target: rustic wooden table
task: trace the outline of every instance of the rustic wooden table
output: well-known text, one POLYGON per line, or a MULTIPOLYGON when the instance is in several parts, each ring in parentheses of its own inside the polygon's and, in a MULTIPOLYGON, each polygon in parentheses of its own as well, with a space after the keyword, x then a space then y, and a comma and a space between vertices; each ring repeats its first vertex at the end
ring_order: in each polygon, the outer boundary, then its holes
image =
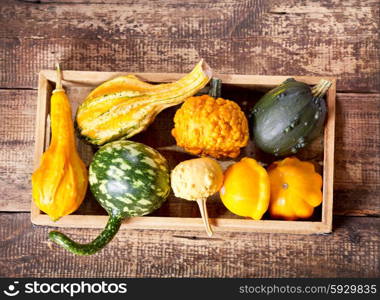
MULTIPOLYGON (((379 257, 380 253, 380 75, 379 0, 278 1, 242 0, 137 1, 35 0, 14 1, 0 0, 0 109, 1 113, 0 142, 0 276, 125 277, 372 277, 380 275, 379 257), (146 72, 187 72, 202 56, 218 73, 283 75, 311 75, 336 76, 338 80, 335 167, 334 218, 334 233, 327 235, 305 236, 301 235, 228 233, 218 234, 216 239, 208 239, 198 232, 128 230, 119 232, 111 244, 98 254, 88 257, 74 256, 48 242, 47 235, 49 228, 32 226, 29 213, 31 194, 30 178, 32 167, 37 90, 37 73, 42 69, 52 68, 56 57, 60 60, 64 69, 83 70, 146 72)), ((66 229, 78 241, 89 241, 98 234, 98 230, 66 229)))

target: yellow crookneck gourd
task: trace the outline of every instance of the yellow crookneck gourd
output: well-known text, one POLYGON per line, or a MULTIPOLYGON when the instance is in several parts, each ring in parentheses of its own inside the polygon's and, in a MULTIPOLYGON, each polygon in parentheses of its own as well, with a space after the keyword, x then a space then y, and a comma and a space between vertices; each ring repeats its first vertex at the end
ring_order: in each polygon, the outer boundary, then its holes
POLYGON ((84 199, 87 187, 88 175, 86 167, 79 155, 76 148, 75 141, 74 129, 70 104, 69 100, 62 86, 61 71, 57 63, 57 78, 56 89, 53 91, 51 99, 51 142, 49 147, 46 152, 42 155, 40 166, 35 171, 32 176, 32 192, 34 201, 38 208, 47 214, 54 221, 75 211, 80 205, 84 199))
POLYGON ((158 84, 151 84, 138 79, 135 75, 120 76, 105 82, 93 90, 79 107, 76 116, 76 121, 77 127, 81 135, 89 142, 96 145, 102 145, 110 141, 122 138, 129 138, 146 129, 149 125, 161 111, 167 108, 181 103, 186 99, 196 93, 206 85, 212 76, 212 70, 202 59, 192 71, 175 82, 158 84))

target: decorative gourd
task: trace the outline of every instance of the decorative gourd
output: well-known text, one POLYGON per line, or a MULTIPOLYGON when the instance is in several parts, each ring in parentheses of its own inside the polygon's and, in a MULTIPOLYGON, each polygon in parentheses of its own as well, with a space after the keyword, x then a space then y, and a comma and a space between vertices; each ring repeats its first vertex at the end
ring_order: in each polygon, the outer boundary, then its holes
POLYGON ((323 198, 321 190, 322 184, 322 177, 316 172, 313 164, 309 162, 303 162, 294 157, 289 157, 281 161, 275 162, 268 168, 268 172, 270 181, 271 195, 269 211, 272 218, 279 218, 289 220, 295 220, 301 218, 308 218, 312 216, 315 207, 321 204, 323 198))
POLYGON ((181 103, 187 98, 193 95, 207 84, 213 74, 209 66, 202 59, 192 71, 176 82, 161 84, 150 84, 142 81, 133 75, 121 76, 100 85, 90 93, 78 109, 76 117, 76 124, 80 134, 90 142, 97 145, 101 145, 112 140, 118 139, 122 137, 128 138, 146 129, 156 116, 160 112, 164 109, 181 103))
POLYGON ((127 217, 147 215, 161 206, 167 197, 170 191, 168 166, 164 157, 158 152, 152 148, 140 143, 120 140, 106 144, 97 151, 90 166, 89 174, 90 188, 96 199, 107 212, 110 216, 109 220, 104 230, 95 240, 88 244, 78 244, 74 242, 62 233, 54 231, 49 234, 50 238, 55 242, 73 253, 81 255, 87 255, 95 253, 107 244, 114 236, 117 232, 123 219, 127 217))
POLYGON ((210 91, 210 95, 205 95, 188 98, 177 111, 174 118, 175 126, 172 131, 172 134, 176 140, 178 146, 182 147, 187 151, 193 154, 200 155, 208 155, 216 158, 227 157, 236 158, 240 152, 240 148, 246 146, 249 138, 248 122, 244 114, 237 103, 217 97, 220 93, 220 80, 213 80, 210 91))
POLYGON ((203 157, 184 161, 178 164, 173 170, 171 174, 171 184, 175 196, 192 201, 197 201, 205 227, 206 231, 209 236, 212 236, 212 229, 209 223, 206 205, 207 198, 217 192, 220 188, 223 182, 223 172, 218 162, 210 158, 203 157))
POLYGON ((57 78, 56 89, 52 92, 50 117, 51 121, 51 142, 49 147, 42 156, 40 166, 35 171, 32 176, 32 193, 34 201, 38 208, 49 216, 54 221, 75 211, 80 205, 84 199, 87 188, 88 175, 86 167, 79 156, 76 148, 73 122, 72 120, 70 102, 62 86, 61 71, 57 63, 57 78))
POLYGON ((305 146, 322 133, 327 112, 326 105, 323 97, 332 83, 323 79, 312 89, 304 83, 289 78, 279 86, 273 89, 264 95, 254 107, 250 115, 250 119, 253 129, 253 137, 256 145, 263 151, 279 156, 293 154, 305 146))
POLYGON ((269 178, 265 169, 254 159, 245 157, 240 161, 230 166, 224 173, 224 181, 220 193, 221 200, 228 210, 237 215, 252 218, 256 220, 260 220, 268 208, 269 204, 270 194, 269 178))

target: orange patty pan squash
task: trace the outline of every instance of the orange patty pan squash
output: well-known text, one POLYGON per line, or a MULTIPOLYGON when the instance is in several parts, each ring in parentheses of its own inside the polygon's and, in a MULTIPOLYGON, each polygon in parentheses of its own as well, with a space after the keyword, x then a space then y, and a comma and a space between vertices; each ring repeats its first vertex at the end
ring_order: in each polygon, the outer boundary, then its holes
POLYGON ((240 216, 252 218, 259 221, 268 209, 270 196, 270 186, 268 174, 264 168, 255 160, 251 158, 244 158, 240 161, 230 166, 226 171, 224 175, 224 182, 220 192, 220 197, 226 208, 235 214, 240 216))
POLYGON ((323 199, 321 190, 322 184, 322 177, 316 172, 313 164, 309 162, 304 162, 294 157, 289 157, 281 161, 275 162, 268 168, 268 172, 270 181, 271 195, 269 212, 272 218, 277 218, 289 220, 295 220, 301 218, 308 218, 312 216, 315 207, 321 204, 323 199))

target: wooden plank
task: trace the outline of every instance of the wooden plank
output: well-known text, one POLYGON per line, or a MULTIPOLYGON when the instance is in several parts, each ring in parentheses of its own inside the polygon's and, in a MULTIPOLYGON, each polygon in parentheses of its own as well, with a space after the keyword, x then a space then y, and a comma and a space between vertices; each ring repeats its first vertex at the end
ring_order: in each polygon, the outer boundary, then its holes
MULTIPOLYGON (((43 227, 33 227, 30 223, 29 214, 21 213, 11 214, 3 212, 0 216, 0 242, 2 246, 0 253, 0 276, 13 277, 163 277, 378 277, 380 273, 379 263, 380 251, 380 219, 368 217, 360 218, 350 217, 336 218, 334 234, 307 236, 279 234, 218 233, 211 240, 206 235, 191 231, 187 232, 136 230, 121 230, 110 244, 99 253, 89 257, 75 256, 49 242, 47 236, 50 229, 43 227)), ((78 242, 86 242, 96 237, 100 230, 86 229, 67 229, 63 231, 78 242)))
POLYGON ((0 57, 12 57, 13 59, 0 60, 1 87, 10 88, 20 87, 35 88, 37 84, 36 74, 40 69, 52 67, 56 57, 60 59, 65 69, 86 70, 145 72, 186 72, 202 56, 220 73, 282 75, 290 74, 338 77, 338 91, 380 92, 380 62, 378 26, 379 5, 377 1, 369 0, 359 2, 354 0, 346 1, 333 0, 320 3, 310 0, 277 2, 279 1, 250 1, 193 1, 181 3, 177 1, 159 2, 128 2, 124 4, 86 4, 82 2, 75 4, 64 1, 57 1, 42 4, 2 1, 0 27, 0 57))
MULTIPOLYGON (((334 205, 334 214, 359 215, 380 215, 378 196, 380 192, 380 164, 379 153, 380 129, 378 125, 379 116, 380 94, 355 94, 337 93, 335 170, 334 205)), ((34 133, 37 91, 31 90, 0 90, 0 98, 2 102, 0 113, 3 123, 0 129, 0 173, 0 211, 30 211, 30 175, 33 169, 33 150, 35 137, 34 133)))
MULTIPOLYGON (((37 102, 36 116, 35 123, 36 121, 35 136, 35 143, 33 161, 33 171, 39 167, 40 161, 44 151, 49 146, 50 142, 51 127, 48 121, 49 120, 48 115, 50 112, 50 100, 52 93, 53 88, 44 75, 40 72, 39 76, 37 102), (42 131, 38 128, 45 128, 46 130, 42 131)), ((32 219, 37 216, 40 212, 39 208, 32 201, 31 210, 31 217, 32 219)))
POLYGON ((335 146, 335 137, 336 115, 336 79, 331 80, 332 84, 329 89, 326 96, 327 110, 328 111, 327 118, 325 122, 324 132, 323 139, 324 137, 323 144, 324 153, 323 162, 323 198, 324 200, 322 206, 322 221, 325 226, 330 229, 326 232, 331 232, 332 228, 333 218, 333 186, 334 178, 335 146))
POLYGON ((0 210, 11 211, 26 211, 30 210, 31 189, 30 180, 30 176, 33 170, 33 158, 35 135, 36 103, 37 92, 33 90, 0 90, 0 97, 1 101, 0 110, 0 115, 2 122, 0 129, 0 206, 0 210))
POLYGON ((364 36, 353 39, 349 39, 345 37, 331 38, 310 37, 306 46, 304 37, 296 37, 274 40, 269 37, 261 37, 246 39, 237 39, 223 38, 215 40, 169 40, 138 38, 131 38, 127 40, 104 40, 55 38, 49 39, 32 39, 4 38, 0 39, 0 57, 13 57, 13 60, 0 60, 1 88, 37 88, 37 75, 40 70, 52 68, 56 59, 59 59, 66 70, 103 71, 146 72, 166 72, 181 73, 189 71, 200 58, 204 58, 217 73, 240 74, 275 75, 289 75, 330 76, 337 77, 338 91, 373 92, 378 92, 380 84, 379 50, 377 46, 378 40, 364 36), (352 52, 352 48, 358 49, 357 53, 352 52))
MULTIPOLYGON (((304 234, 323 234, 331 232, 332 225, 332 220, 322 222, 312 221, 286 221, 264 220, 257 221, 248 219, 226 218, 210 218, 209 220, 214 232, 264 232, 281 233, 304 234)), ((160 229, 165 230, 180 230, 185 231, 192 230, 200 232, 204 232, 205 228, 202 220, 199 215, 194 218, 180 217, 172 217, 168 216, 162 217, 147 216, 141 217, 135 217, 127 219, 121 225, 121 229, 145 229, 156 230, 160 229)), ((54 223, 46 214, 41 214, 31 211, 36 215, 31 218, 33 224, 38 225, 44 225, 65 228, 104 228, 108 220, 108 216, 102 215, 69 215, 54 223)))
MULTIPOLYGON (((319 83, 321 79, 331 80, 335 86, 337 80, 333 77, 326 76, 322 77, 310 76, 295 76, 291 75, 281 76, 251 75, 229 74, 222 74, 214 72, 213 76, 219 78, 223 83, 246 87, 257 88, 272 88, 282 83, 291 76, 293 79, 304 82, 310 85, 315 85, 319 83)), ((82 71, 75 71, 67 70, 62 72, 64 78, 62 83, 67 87, 93 88, 104 82, 112 79, 116 77, 131 74, 127 72, 104 72, 82 71)), ((176 81, 187 74, 185 73, 162 73, 140 72, 134 72, 133 74, 137 76, 142 80, 154 83, 163 83, 176 81)), ((56 70, 41 70, 39 73, 49 81, 56 82, 56 70)), ((335 93, 334 89, 330 90, 335 93)))
POLYGON ((379 124, 380 116, 380 94, 339 94, 337 100, 336 146, 334 197, 334 211, 339 214, 360 215, 379 215, 380 211, 380 204, 379 200, 380 190, 380 128, 379 124))
POLYGON ((92 39, 105 38, 112 35, 119 39, 142 36, 151 38, 170 39, 207 39, 222 38, 226 36, 244 38, 250 38, 260 36, 269 36, 281 38, 299 36, 309 37, 317 35, 322 37, 355 36, 368 36, 372 37, 378 32, 378 23, 379 3, 375 0, 364 0, 359 2, 355 0, 332 0, 321 2, 309 0, 304 1, 294 0, 285 2, 256 0, 244 1, 238 0, 206 1, 202 0, 182 1, 175 0, 169 1, 107 1, 103 3, 96 1, 43 1, 35 3, 22 3, 9 0, 2 0, 0 11, 4 25, 0 29, 0 37, 38 38, 69 37, 92 39))

